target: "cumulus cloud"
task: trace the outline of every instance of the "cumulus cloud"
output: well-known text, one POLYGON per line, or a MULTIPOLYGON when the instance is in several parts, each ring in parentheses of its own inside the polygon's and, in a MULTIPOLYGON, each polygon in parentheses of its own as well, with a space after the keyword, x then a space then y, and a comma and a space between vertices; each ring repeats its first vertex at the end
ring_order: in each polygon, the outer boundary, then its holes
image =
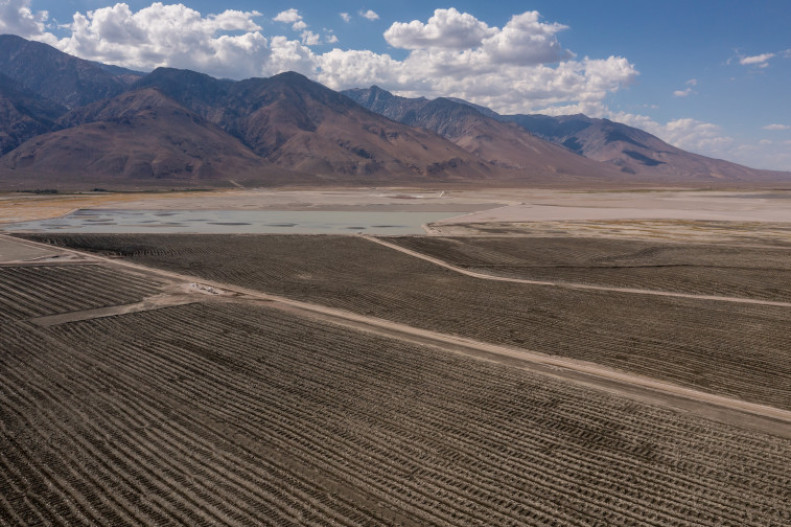
POLYGON ((304 21, 302 15, 300 15, 297 9, 293 8, 278 13, 273 19, 273 21, 291 24, 294 31, 304 31, 309 26, 304 21))
POLYGON ((348 23, 351 19, 351 15, 347 12, 341 12, 339 15, 343 21, 348 23))
POLYGON ((716 124, 704 122, 689 118, 682 118, 669 121, 663 124, 658 122, 647 116, 620 112, 608 114, 608 118, 619 122, 642 129, 679 148, 717 158, 727 156, 730 148, 734 143, 734 139, 724 134, 721 128, 716 124))
POLYGON ((773 170, 791 171, 791 152, 787 148, 791 141, 773 141, 764 139, 753 142, 738 140, 727 135, 718 125, 687 118, 675 119, 662 124, 647 116, 620 112, 610 112, 605 116, 611 119, 644 130, 681 149, 719 159, 725 159, 751 167, 773 170))
MULTIPOLYGON (((180 4, 168 5, 157 2, 136 11, 124 3, 74 15, 72 23, 64 28, 70 34, 58 40, 43 26, 47 14, 32 12, 28 0, 0 0, 0 6, 7 11, 13 2, 13 17, 2 11, 2 24, 27 22, 40 40, 48 39, 61 50, 83 58, 145 71, 161 66, 192 69, 218 77, 235 78, 272 75, 287 70, 298 71, 337 90, 376 84, 405 96, 447 96, 463 98, 503 113, 565 113, 582 112, 599 115, 606 111, 604 98, 631 82, 639 73, 626 58, 613 56, 605 58, 578 58, 560 46, 555 36, 567 26, 542 20, 536 11, 515 15, 500 29, 485 22, 453 8, 436 10, 427 21, 393 24, 385 34, 388 41, 409 52, 402 60, 368 50, 329 50, 319 54, 310 48, 320 43, 319 31, 310 31, 298 9, 288 9, 277 14, 273 19, 297 29, 294 37, 265 35, 256 20, 263 16, 259 12, 230 10, 206 15, 180 4)), ((322 31, 325 43, 335 43, 338 38, 329 30, 322 31)))
POLYGON ((758 55, 742 57, 738 60, 741 65, 747 66, 768 67, 768 61, 776 56, 774 53, 766 53, 758 55))
POLYGON ((764 130, 773 131, 782 131, 791 129, 791 126, 783 124, 770 124, 763 127, 764 130))
POLYGON ((492 36, 499 31, 495 28, 491 28, 484 22, 480 21, 468 13, 461 13, 454 8, 435 10, 434 15, 425 23, 415 20, 408 23, 395 22, 384 34, 386 41, 394 47, 406 49, 435 48, 443 48, 461 50, 467 48, 480 46, 484 38, 492 36))
POLYGON ((41 40, 51 43, 55 41, 55 37, 46 32, 46 26, 49 16, 48 11, 33 11, 30 6, 31 4, 30 0, 0 0, 0 34, 14 34, 25 38, 41 40))
POLYGON ((697 80, 693 78, 689 80, 685 83, 688 87, 682 90, 675 90, 672 94, 676 97, 686 97, 692 94, 698 93, 692 88, 698 84, 697 80))
POLYGON ((388 43, 397 48, 416 50, 473 50, 468 59, 480 62, 487 61, 494 64, 514 63, 523 65, 549 63, 571 58, 571 53, 562 49, 555 34, 568 27, 557 23, 546 23, 539 21, 539 12, 533 11, 513 16, 503 28, 490 27, 484 22, 467 13, 461 13, 454 8, 436 10, 431 18, 425 23, 415 20, 408 23, 395 23, 383 34, 388 43))
POLYGON ((541 22, 537 10, 513 16, 501 31, 484 40, 482 48, 486 55, 498 63, 534 64, 555 62, 571 58, 573 54, 562 49, 556 37, 556 33, 568 27, 557 23, 547 23, 541 22))
POLYGON ((57 47, 68 53, 93 60, 141 69, 152 69, 159 66, 169 66, 196 69, 220 76, 235 76, 258 73, 257 63, 269 53, 266 39, 253 19, 262 15, 255 11, 246 12, 230 10, 204 17, 199 12, 182 5, 164 5, 158 2, 136 12, 132 11, 127 4, 121 3, 86 13, 76 13, 69 27, 71 35, 57 42, 57 47))
POLYGON ((302 17, 299 13, 297 9, 293 8, 286 10, 279 13, 273 18, 274 21, 286 23, 293 23, 302 20, 302 17))
POLYGON ((320 43, 320 39, 319 35, 309 30, 306 30, 301 33, 302 44, 309 46, 317 45, 320 43))
POLYGON ((368 10, 360 12, 360 16, 367 19, 371 21, 377 20, 380 18, 378 14, 369 8, 368 10))

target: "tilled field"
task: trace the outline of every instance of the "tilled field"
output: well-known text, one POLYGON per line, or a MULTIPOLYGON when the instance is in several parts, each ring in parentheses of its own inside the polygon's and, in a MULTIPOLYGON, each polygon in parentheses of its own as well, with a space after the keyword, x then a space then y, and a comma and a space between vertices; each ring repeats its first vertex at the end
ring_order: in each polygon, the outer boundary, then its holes
POLYGON ((702 244, 592 238, 472 237, 440 237, 414 236, 386 238, 392 242, 412 250, 437 258, 459 267, 499 276, 622 287, 786 301, 791 300, 791 248, 742 245, 702 244))
POLYGON ((208 525, 601 526, 779 526, 791 524, 791 440, 746 431, 553 380, 510 367, 478 361, 304 319, 262 306, 209 302, 40 328, 23 321, 0 323, 0 525, 208 525))
POLYGON ((788 307, 757 305, 601 291, 585 291, 482 280, 462 275, 360 238, 323 236, 39 235, 34 237, 73 247, 121 255, 139 263, 270 292, 447 333, 516 346, 535 351, 587 360, 701 389, 788 409, 791 405, 791 338, 788 307))
POLYGON ((4 320, 17 320, 81 310, 136 302, 157 292, 161 282, 127 273, 120 273, 102 266, 93 265, 19 265, 17 266, 0 266, 0 322, 4 320))

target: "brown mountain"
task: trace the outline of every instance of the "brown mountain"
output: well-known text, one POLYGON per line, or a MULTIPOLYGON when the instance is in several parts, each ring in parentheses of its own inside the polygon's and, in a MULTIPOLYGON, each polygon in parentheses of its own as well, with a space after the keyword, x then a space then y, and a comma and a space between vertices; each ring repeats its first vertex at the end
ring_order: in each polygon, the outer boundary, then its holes
POLYGON ((627 179, 615 169, 574 154, 564 148, 537 137, 514 124, 502 122, 465 103, 445 98, 430 100, 423 98, 411 99, 395 96, 377 87, 366 90, 349 90, 343 93, 360 104, 410 126, 422 128, 437 133, 478 157, 496 166, 523 174, 522 178, 526 180, 565 183, 576 181, 593 182, 627 179))
POLYGON ((486 159, 535 171, 552 167, 562 174, 586 174, 584 182, 604 178, 613 182, 659 184, 692 184, 786 181, 791 180, 789 173, 753 169, 729 162, 710 158, 681 150, 644 131, 605 119, 594 119, 581 115, 555 117, 543 115, 500 115, 490 110, 456 99, 402 98, 375 86, 368 89, 347 90, 342 92, 363 106, 404 123, 432 130, 486 159), (546 141, 576 155, 576 162, 547 147, 546 141))
POLYGON ((18 180, 28 176, 40 180, 40 186, 66 185, 78 183, 109 184, 117 186, 163 184, 168 185, 231 185, 230 179, 236 182, 285 182, 291 175, 262 159, 233 137, 154 89, 143 89, 91 104, 64 115, 57 123, 60 130, 33 138, 0 159, 0 165, 9 180, 18 180))
POLYGON ((74 57, 45 44, 26 40, 15 35, 0 35, 0 72, 13 79, 26 89, 47 99, 69 108, 75 108, 104 98, 116 96, 129 89, 130 84, 138 79, 142 74, 121 68, 106 66, 74 57))
POLYGON ((405 99, 380 89, 352 90, 342 95, 293 72, 242 81, 219 80, 196 72, 162 68, 147 75, 73 58, 47 45, 5 35, 0 40, 0 98, 0 183, 6 187, 22 181, 26 189, 57 186, 202 185, 314 183, 340 184, 419 184, 444 182, 499 185, 697 184, 715 182, 789 181, 791 175, 751 169, 681 151, 640 130, 609 121, 578 116, 500 116, 490 110, 452 99, 405 99))
POLYGON ((66 108, 42 98, 26 90, 16 82, 0 73, 0 156, 12 150, 29 138, 48 132, 53 128, 55 120, 67 111, 66 108))
POLYGON ((791 174, 773 171, 754 169, 723 160, 715 159, 681 150, 642 130, 605 119, 595 119, 580 114, 567 116, 523 115, 501 116, 502 121, 516 124, 547 140, 564 146, 588 158, 613 165, 622 171, 640 178, 674 182, 701 181, 737 181, 752 182, 788 179, 791 174))
POLYGON ((497 175, 490 165, 437 135, 392 121, 361 107, 342 95, 295 73, 289 72, 265 79, 250 79, 238 82, 223 81, 189 71, 160 68, 139 82, 140 87, 155 87, 238 138, 259 155, 282 167, 315 174, 328 180, 364 183, 371 182, 414 182, 447 181, 490 178, 497 175))

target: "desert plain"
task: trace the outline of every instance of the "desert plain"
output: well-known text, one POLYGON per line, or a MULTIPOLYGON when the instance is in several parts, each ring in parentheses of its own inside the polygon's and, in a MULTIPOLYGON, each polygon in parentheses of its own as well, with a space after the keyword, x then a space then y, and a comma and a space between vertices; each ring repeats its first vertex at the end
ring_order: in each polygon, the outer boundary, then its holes
POLYGON ((567 191, 543 189, 295 188, 196 192, 59 195, 3 195, 0 202, 0 288, 0 525, 246 525, 783 526, 791 523, 791 192, 780 190, 567 191), (62 229, 12 231, 13 223, 54 218, 80 210, 234 210, 446 213, 448 217, 423 226, 424 234, 392 236, 365 233, 291 235, 192 232, 159 234, 70 232, 62 229))

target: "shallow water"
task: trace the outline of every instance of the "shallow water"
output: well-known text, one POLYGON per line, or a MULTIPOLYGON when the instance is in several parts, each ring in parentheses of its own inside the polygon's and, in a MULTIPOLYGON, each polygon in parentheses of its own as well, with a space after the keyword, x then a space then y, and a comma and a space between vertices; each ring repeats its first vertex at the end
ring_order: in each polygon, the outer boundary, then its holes
POLYGON ((3 229, 11 231, 107 233, 244 233, 317 234, 361 233, 372 234, 421 234, 423 224, 454 216, 459 213, 447 212, 332 211, 270 211, 208 210, 175 210, 171 211, 106 209, 82 209, 60 218, 4 225, 3 229))

